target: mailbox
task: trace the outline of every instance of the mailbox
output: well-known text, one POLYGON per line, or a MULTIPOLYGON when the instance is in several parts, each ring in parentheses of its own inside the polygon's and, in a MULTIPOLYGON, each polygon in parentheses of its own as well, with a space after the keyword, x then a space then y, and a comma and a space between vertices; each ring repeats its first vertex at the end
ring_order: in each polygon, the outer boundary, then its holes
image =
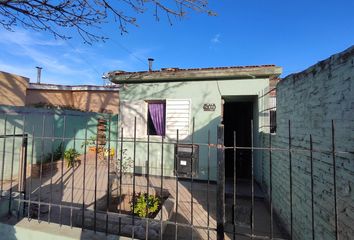
POLYGON ((175 145, 175 171, 178 177, 185 177, 190 178, 191 176, 196 177, 197 175, 198 164, 199 158, 199 147, 198 145, 186 144, 177 144, 179 145, 175 145))

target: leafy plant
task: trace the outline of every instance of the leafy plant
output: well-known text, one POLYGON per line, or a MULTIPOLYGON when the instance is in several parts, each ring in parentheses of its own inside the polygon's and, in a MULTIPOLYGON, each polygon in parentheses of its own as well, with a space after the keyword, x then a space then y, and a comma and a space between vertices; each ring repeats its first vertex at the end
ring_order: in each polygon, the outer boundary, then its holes
MULTIPOLYGON (((117 173, 121 172, 119 171, 121 170, 123 174, 127 172, 133 168, 133 159, 127 155, 127 149, 123 149, 121 155, 122 153, 122 159, 118 158, 117 161, 117 173)), ((118 152, 117 153, 118 155, 118 152)))
POLYGON ((95 146, 96 144, 96 136, 91 136, 91 137, 87 139, 81 144, 81 148, 85 147, 86 146, 95 146))
POLYGON ((73 148, 71 148, 67 150, 64 153, 64 157, 66 161, 67 166, 68 168, 76 166, 75 165, 75 163, 80 154, 73 148))
POLYGON ((145 218, 150 216, 158 211, 161 202, 159 197, 152 195, 148 195, 145 193, 139 193, 135 196, 133 196, 133 200, 131 203, 131 210, 135 212, 132 212, 140 217, 144 217, 145 218))
POLYGON ((52 162, 52 158, 54 163, 54 161, 57 161, 62 159, 63 152, 62 143, 60 143, 60 144, 53 152, 47 153, 44 157, 43 163, 47 163, 52 162))
POLYGON ((58 161, 58 160, 62 159, 63 151, 63 147, 61 142, 60 144, 53 153, 53 159, 54 161, 58 161))

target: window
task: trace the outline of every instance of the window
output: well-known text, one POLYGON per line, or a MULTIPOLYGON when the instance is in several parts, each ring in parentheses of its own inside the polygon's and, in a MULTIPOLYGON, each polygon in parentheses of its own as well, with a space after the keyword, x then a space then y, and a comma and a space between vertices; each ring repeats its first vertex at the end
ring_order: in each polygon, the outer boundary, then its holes
POLYGON ((166 123, 165 118, 166 120, 166 105, 165 101, 149 101, 148 104, 147 115, 148 113, 147 120, 147 134, 150 135, 165 136, 165 131, 166 123))
POLYGON ((270 110, 270 133, 276 133, 276 110, 270 110))
POLYGON ((178 130, 178 136, 180 140, 186 139, 189 136, 191 116, 190 109, 191 101, 188 99, 177 99, 155 100, 150 100, 124 100, 120 101, 120 115, 121 127, 124 131, 124 138, 134 138, 135 135, 138 138, 146 138, 147 135, 164 136, 170 139, 176 139, 178 130), (136 120, 136 129, 134 129, 134 123, 136 120))

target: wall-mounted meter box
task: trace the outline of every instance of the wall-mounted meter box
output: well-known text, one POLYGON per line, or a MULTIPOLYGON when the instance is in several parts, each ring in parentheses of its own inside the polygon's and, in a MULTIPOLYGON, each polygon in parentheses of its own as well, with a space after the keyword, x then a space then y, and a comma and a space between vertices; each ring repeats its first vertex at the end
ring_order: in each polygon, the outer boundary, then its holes
POLYGON ((199 159, 199 146, 194 144, 195 145, 189 144, 176 144, 175 147, 175 171, 178 176, 179 177, 183 177, 190 178, 191 176, 195 177, 197 176, 197 172, 199 159))

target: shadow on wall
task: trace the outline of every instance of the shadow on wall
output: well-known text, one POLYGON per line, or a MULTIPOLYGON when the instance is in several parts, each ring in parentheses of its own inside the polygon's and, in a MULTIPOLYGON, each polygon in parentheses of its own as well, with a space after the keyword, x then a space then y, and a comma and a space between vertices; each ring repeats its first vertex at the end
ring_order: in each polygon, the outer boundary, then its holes
POLYGON ((29 82, 29 79, 27 78, 0 71, 0 105, 20 106, 24 106, 25 105, 26 95, 26 90, 28 86, 29 82))
POLYGON ((26 101, 26 105, 29 106, 37 106, 41 107, 41 105, 45 106, 46 105, 58 106, 63 107, 69 107, 73 108, 74 106, 74 102, 73 100, 71 91, 63 90, 62 91, 54 90, 49 91, 43 90, 38 90, 28 89, 27 92, 26 101))
POLYGON ((65 150, 73 148, 78 152, 82 154, 85 150, 82 146, 86 139, 96 138, 98 120, 101 118, 111 119, 111 127, 107 127, 106 132, 107 140, 106 145, 108 145, 108 139, 110 137, 112 149, 116 142, 117 136, 117 125, 118 115, 99 114, 97 113, 86 113, 71 111, 48 110, 44 109, 29 108, 9 107, 0 107, 0 135, 8 135, 4 138, 0 138, 0 170, 4 169, 3 173, 0 177, 5 180, 16 179, 18 174, 21 147, 23 138, 23 134, 28 134, 27 149, 27 165, 43 163, 47 163, 61 159, 65 150), (112 134, 107 134, 110 128, 112 134), (11 135, 18 134, 15 138, 11 135))
POLYGON ((49 90, 27 89, 26 105, 31 106, 45 106, 58 107, 72 109, 76 109, 80 111, 99 112, 101 113, 104 112, 118 113, 119 103, 119 96, 118 92, 108 91, 82 91, 60 90, 49 90))
MULTIPOLYGON (((175 168, 175 154, 176 138, 172 139, 164 138, 163 153, 163 163, 162 160, 162 138, 159 136, 150 136, 150 145, 147 144, 147 138, 137 139, 135 146, 135 160, 136 164, 135 171, 138 174, 147 174, 147 166, 149 166, 149 175, 160 176, 161 174, 161 167, 163 164, 163 176, 175 176, 174 172, 175 168)), ((217 164, 216 161, 216 148, 212 147, 208 148, 208 132, 210 132, 210 144, 216 144, 217 140, 217 127, 220 123, 220 116, 210 121, 203 127, 193 133, 193 144, 199 145, 198 160, 195 162, 197 171, 196 179, 208 180, 208 174, 210 180, 215 181, 217 176, 216 169, 217 164)), ((126 149, 127 157, 134 159, 134 143, 132 139, 124 138, 123 149, 126 149)), ((179 144, 191 144, 192 136, 191 134, 188 138, 179 140, 179 144)))
MULTIPOLYGON (((121 92, 126 92, 129 94, 124 94, 124 98, 120 99, 123 100, 127 100, 125 101, 133 100, 137 100, 136 96, 142 96, 146 99, 155 99, 164 98, 168 97, 171 93, 175 92, 177 88, 187 84, 188 83, 182 82, 178 83, 173 83, 175 84, 166 83, 159 83, 158 85, 161 90, 157 91, 156 90, 156 84, 144 84, 144 88, 143 86, 142 88, 140 84, 137 84, 123 85, 121 92), (152 93, 148 95, 147 93, 152 93)), ((141 100, 145 100, 143 99, 138 99, 141 100)))

